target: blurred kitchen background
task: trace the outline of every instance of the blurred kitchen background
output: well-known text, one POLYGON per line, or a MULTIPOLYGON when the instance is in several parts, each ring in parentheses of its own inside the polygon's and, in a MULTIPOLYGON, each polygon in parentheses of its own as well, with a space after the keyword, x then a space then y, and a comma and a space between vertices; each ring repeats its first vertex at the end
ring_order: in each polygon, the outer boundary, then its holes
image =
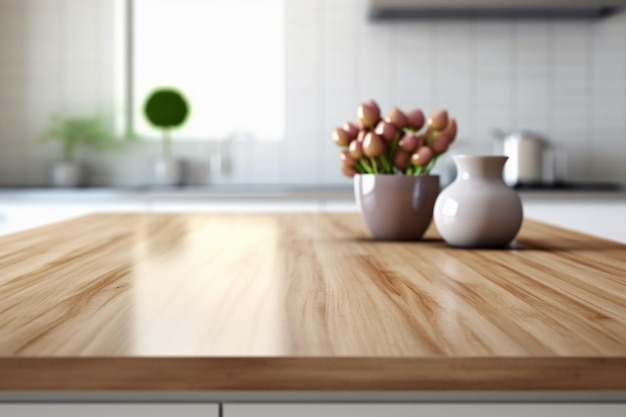
POLYGON ((0 187, 48 187, 51 166, 62 157, 58 142, 40 142, 53 114, 104 116, 118 139, 127 143, 129 118, 141 137, 110 153, 81 147, 76 158, 88 167, 88 187, 133 187, 151 184, 154 159, 161 155, 157 131, 152 138, 148 127, 141 128, 141 111, 148 83, 167 85, 167 76, 187 84, 182 88, 191 103, 190 126, 172 131, 172 154, 187 161, 183 184, 197 186, 212 184, 276 184, 350 187, 351 181, 340 174, 337 149, 331 139, 332 130, 347 120, 355 120, 357 103, 374 97, 386 113, 393 105, 408 110, 419 106, 427 113, 445 107, 459 122, 459 139, 451 152, 492 152, 494 129, 536 131, 550 140, 561 155, 559 173, 570 181, 626 183, 626 12, 598 18, 571 18, 552 15, 532 19, 506 14, 496 17, 456 16, 452 18, 373 19, 370 0, 135 0, 131 15, 126 0, 0 0, 0 187), (208 16, 206 26, 185 16, 201 16, 202 3, 208 16), (164 34, 178 35, 177 44, 166 44, 164 34))

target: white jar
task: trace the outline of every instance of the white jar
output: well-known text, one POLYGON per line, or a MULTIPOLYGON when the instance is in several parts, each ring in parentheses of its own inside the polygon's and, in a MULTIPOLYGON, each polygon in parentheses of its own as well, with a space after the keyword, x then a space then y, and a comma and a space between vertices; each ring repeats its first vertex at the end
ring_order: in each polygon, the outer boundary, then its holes
POLYGON ((504 183, 502 174, 504 166, 508 158, 504 156, 453 156, 457 169, 457 179, 440 193, 435 205, 434 214, 435 223, 443 239, 451 246, 470 248, 485 247, 502 247, 507 245, 515 238, 522 224, 523 214, 521 201, 516 192, 504 183))

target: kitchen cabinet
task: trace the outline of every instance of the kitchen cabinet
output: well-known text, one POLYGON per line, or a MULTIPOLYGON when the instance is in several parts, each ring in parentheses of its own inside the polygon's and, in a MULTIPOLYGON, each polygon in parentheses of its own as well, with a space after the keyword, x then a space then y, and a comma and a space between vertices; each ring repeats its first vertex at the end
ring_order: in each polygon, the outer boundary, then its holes
POLYGON ((219 404, 168 404, 160 403, 144 404, 140 403, 130 404, 123 404, 63 403, 9 404, 0 404, 0 416, 13 417, 85 417, 89 416, 98 417, 219 417, 219 404))
POLYGON ((500 17, 507 18, 514 16, 518 18, 556 18, 565 19, 598 18, 612 14, 624 8, 626 4, 623 0, 487 0, 474 0, 470 2, 466 0, 371 0, 369 14, 372 19, 379 20, 417 18, 415 19, 435 18, 481 17, 490 18, 500 17))
POLYGON ((524 214, 526 218, 534 219, 565 228, 621 242, 626 244, 626 222, 621 221, 626 213, 626 201, 620 200, 591 201, 582 199, 556 199, 536 198, 524 200, 524 214))
POLYGON ((227 404, 223 408, 223 417, 383 417, 530 417, 587 417, 591 416, 610 417, 622 417, 626 415, 626 404, 524 404, 520 403, 512 404, 505 403, 497 404, 381 404, 227 404))

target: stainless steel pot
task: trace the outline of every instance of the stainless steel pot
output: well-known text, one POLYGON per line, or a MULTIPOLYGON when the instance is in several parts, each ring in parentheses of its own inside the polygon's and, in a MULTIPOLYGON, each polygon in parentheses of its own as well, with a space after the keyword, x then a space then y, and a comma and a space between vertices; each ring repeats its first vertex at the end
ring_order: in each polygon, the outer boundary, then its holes
POLYGON ((504 169, 504 180, 509 186, 522 185, 545 184, 553 183, 555 180, 554 152, 548 140, 538 134, 527 131, 516 131, 507 133, 500 131, 495 131, 494 134, 498 140, 496 153, 500 153, 509 157, 504 169))

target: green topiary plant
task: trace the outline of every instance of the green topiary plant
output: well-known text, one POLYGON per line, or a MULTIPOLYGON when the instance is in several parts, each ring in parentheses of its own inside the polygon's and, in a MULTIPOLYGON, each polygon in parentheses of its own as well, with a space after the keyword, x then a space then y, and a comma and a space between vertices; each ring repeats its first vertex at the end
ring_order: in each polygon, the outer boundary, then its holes
POLYGON ((189 107, 185 98, 180 92, 172 88, 160 88, 153 91, 148 97, 145 104, 144 111, 146 117, 151 124, 163 131, 162 146, 163 156, 169 156, 171 151, 171 143, 170 130, 182 126, 187 118, 189 111, 189 107))
POLYGON ((105 121, 100 116, 88 117, 65 117, 55 113, 51 118, 51 127, 41 135, 41 141, 47 141, 51 139, 58 139, 61 143, 63 160, 66 162, 74 162, 76 150, 79 145, 84 145, 103 150, 113 148, 116 142, 113 135, 107 127, 105 121))

